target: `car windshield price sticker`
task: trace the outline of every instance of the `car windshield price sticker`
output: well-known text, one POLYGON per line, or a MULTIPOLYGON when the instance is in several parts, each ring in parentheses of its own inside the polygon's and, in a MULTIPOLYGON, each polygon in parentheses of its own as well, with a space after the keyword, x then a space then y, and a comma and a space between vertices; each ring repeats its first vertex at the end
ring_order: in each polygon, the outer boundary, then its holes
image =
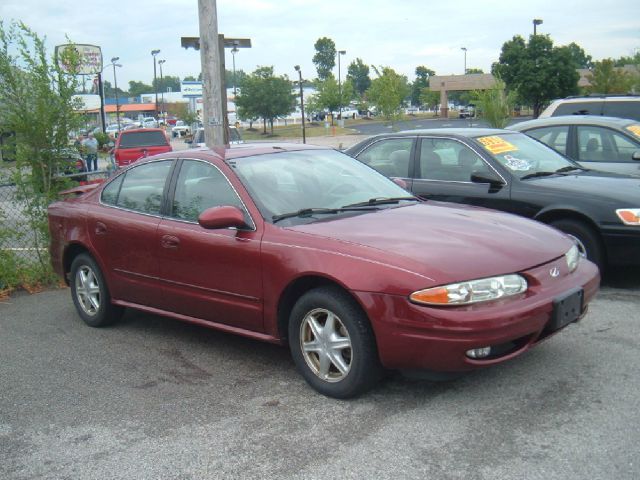
POLYGON ((628 126, 625 128, 632 133, 637 137, 640 138, 640 126, 639 124, 636 124, 628 126))
POLYGON ((485 137, 478 138, 478 140, 484 147, 488 151, 493 154, 499 154, 508 152, 517 151, 518 149, 516 146, 508 142, 502 138, 498 136, 489 136, 485 137))

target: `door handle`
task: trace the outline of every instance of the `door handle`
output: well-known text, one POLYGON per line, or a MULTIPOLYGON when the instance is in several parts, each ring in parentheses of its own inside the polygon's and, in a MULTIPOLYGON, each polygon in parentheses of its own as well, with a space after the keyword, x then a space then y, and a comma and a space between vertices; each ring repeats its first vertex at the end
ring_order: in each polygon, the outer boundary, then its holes
POLYGON ((94 230, 96 235, 103 235, 107 233, 107 228, 105 224, 101 222, 97 222, 94 230))
POLYGON ((163 248, 176 248, 179 246, 180 242, 179 238, 171 235, 164 235, 161 239, 161 244, 163 248))

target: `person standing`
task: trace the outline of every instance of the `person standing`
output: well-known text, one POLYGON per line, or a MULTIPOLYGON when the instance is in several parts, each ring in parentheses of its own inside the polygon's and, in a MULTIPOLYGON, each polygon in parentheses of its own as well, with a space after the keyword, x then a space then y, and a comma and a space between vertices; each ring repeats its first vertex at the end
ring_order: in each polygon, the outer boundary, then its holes
POLYGON ((87 169, 88 172, 97 171, 97 162, 98 142, 91 131, 90 133, 89 131, 88 138, 84 140, 82 144, 85 150, 87 169))

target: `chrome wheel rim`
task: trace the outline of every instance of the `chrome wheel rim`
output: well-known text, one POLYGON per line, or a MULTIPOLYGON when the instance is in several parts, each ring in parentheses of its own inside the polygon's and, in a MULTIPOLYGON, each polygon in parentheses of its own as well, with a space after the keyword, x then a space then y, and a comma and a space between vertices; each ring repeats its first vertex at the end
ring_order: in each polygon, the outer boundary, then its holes
POLYGON ((94 316, 98 313, 100 306, 100 292, 99 283, 95 273, 89 266, 83 265, 77 270, 75 278, 75 289, 76 297, 80 306, 84 313, 90 316, 94 316))
POLYGON ((328 310, 320 308, 313 310, 306 314, 300 326, 300 347, 306 364, 317 377, 327 382, 334 383, 343 380, 349 373, 352 362, 352 345, 347 329, 337 315, 328 310))

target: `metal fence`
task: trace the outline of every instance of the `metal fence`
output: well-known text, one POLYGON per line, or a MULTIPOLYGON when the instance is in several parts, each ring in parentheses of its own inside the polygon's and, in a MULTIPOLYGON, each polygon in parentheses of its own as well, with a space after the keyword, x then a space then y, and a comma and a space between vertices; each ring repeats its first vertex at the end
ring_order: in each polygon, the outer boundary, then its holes
POLYGON ((18 257, 22 259, 27 260, 34 258, 35 248, 34 234, 31 228, 30 229, 28 216, 25 211, 26 207, 25 202, 18 200, 17 188, 14 184, 8 183, 0 184, 0 251, 7 252, 12 252, 18 257))

